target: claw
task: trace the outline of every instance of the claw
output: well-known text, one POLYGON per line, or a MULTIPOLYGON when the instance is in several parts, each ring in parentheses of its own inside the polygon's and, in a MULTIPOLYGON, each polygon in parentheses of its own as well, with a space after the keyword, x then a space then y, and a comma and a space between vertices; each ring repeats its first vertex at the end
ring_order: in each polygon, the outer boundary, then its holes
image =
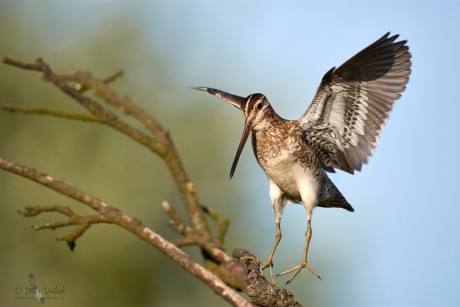
POLYGON ((303 268, 307 268, 314 276, 321 280, 323 279, 311 268, 311 266, 306 262, 302 262, 297 266, 287 271, 279 273, 275 277, 283 276, 284 275, 294 272, 293 276, 286 282, 286 286, 287 285, 292 282, 292 281, 300 272, 303 268))

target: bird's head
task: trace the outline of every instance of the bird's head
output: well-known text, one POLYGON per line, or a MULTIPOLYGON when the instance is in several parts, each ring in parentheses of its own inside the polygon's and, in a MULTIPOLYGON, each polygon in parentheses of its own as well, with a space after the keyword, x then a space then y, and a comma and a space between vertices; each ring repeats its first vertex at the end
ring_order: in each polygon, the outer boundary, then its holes
POLYGON ((251 131, 257 131, 263 129, 269 122, 270 117, 274 114, 274 112, 266 97, 262 94, 258 93, 252 94, 245 98, 224 92, 216 89, 203 87, 194 87, 194 89, 205 91, 217 97, 224 99, 235 107, 242 111, 245 119, 245 123, 243 132, 230 172, 230 178, 232 178, 234 173, 240 156, 246 142, 251 131))

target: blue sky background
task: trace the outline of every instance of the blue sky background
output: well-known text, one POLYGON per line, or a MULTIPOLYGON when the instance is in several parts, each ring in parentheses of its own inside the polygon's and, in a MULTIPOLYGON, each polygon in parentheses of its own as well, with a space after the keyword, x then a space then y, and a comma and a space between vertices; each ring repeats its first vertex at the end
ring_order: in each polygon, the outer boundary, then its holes
MULTIPOLYGON (((197 120, 209 127, 204 130, 191 125, 175 129, 187 131, 189 140, 200 148, 206 148, 206 136, 217 130, 228 130, 221 151, 206 151, 206 168, 222 167, 221 176, 226 179, 243 127, 243 117, 234 108, 211 96, 189 90, 187 86, 210 86, 243 96, 256 92, 264 93, 278 113, 285 118, 296 119, 306 110, 324 73, 332 67, 339 65, 390 30, 408 41, 413 58, 412 74, 406 91, 396 104, 373 157, 363 171, 353 176, 343 173, 332 174, 331 178, 355 209, 355 214, 337 209, 317 209, 313 216, 313 236, 309 257, 310 263, 324 279, 318 282, 305 270, 289 287, 304 305, 317 306, 456 306, 460 304, 459 278, 460 274, 460 202, 456 193, 459 189, 460 107, 458 96, 460 57, 460 2, 456 1, 261 1, 97 1, 45 1, 41 4, 22 1, 21 9, 16 9, 13 1, 3 1, 0 5, 5 14, 13 11, 23 20, 24 28, 42 27, 39 37, 53 47, 44 54, 34 54, 33 42, 18 39, 15 43, 32 59, 40 55, 50 59, 73 59, 72 69, 91 66, 79 59, 78 50, 69 51, 61 46, 78 45, 78 40, 99 28, 110 31, 114 19, 137 24, 142 43, 129 50, 125 62, 113 62, 113 68, 123 67, 136 82, 138 89, 148 89, 156 68, 137 62, 138 55, 148 55, 151 49, 164 60, 163 66, 174 85, 157 94, 165 100, 164 109, 200 109, 197 120), (301 297, 308 288, 309 297, 301 297)), ((274 229, 273 212, 269 201, 267 179, 253 157, 250 146, 246 146, 234 178, 216 187, 221 197, 230 200, 238 193, 238 214, 231 216, 232 208, 213 206, 232 218, 232 239, 227 248, 250 246, 252 252, 264 259, 273 243, 274 229)), ((276 273, 298 264, 302 256, 306 218, 301 205, 285 208, 282 222, 283 238, 274 259, 276 273)), ((110 55, 111 44, 108 40, 103 53, 92 53, 94 61, 110 55)), ((6 53, 8 40, 4 37, 2 45, 6 53)))

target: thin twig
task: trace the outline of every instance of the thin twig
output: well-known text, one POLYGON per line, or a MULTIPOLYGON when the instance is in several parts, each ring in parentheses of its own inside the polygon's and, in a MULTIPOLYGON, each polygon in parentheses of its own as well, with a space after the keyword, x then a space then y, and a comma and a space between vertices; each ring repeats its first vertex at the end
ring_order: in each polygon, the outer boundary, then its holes
POLYGON ((89 114, 75 113, 69 113, 58 110, 45 108, 32 108, 16 105, 6 104, 0 107, 6 111, 21 113, 26 114, 31 114, 48 115, 68 119, 84 121, 93 122, 100 122, 101 120, 97 117, 93 115, 89 114))
POLYGON ((181 239, 171 240, 169 241, 173 243, 173 244, 180 248, 182 247, 196 245, 196 241, 190 238, 185 238, 181 239))
POLYGON ((177 232, 190 240, 194 241, 198 245, 203 249, 214 259, 221 263, 232 261, 233 259, 225 253, 225 251, 218 245, 211 241, 207 240, 203 238, 195 231, 190 227, 186 226, 184 222, 182 221, 173 208, 166 200, 162 204, 163 208, 170 218, 169 222, 171 227, 177 232))
MULTIPOLYGON (((75 76, 81 73, 87 74, 92 78, 90 72, 85 72, 79 71, 75 73, 70 75, 59 75, 60 79, 64 81, 66 81, 75 82, 74 87, 77 91, 83 92, 89 89, 89 86, 81 83, 77 82, 75 76)), ((108 84, 114 82, 120 78, 124 76, 124 71, 120 69, 118 69, 111 75, 101 80, 106 84, 108 84)))
POLYGON ((226 235, 229 225, 229 220, 223 218, 212 208, 202 205, 202 210, 206 213, 215 221, 218 226, 218 231, 213 241, 217 243, 217 244, 222 245, 224 244, 224 239, 226 235))
POLYGON ((104 102, 119 109, 126 114, 131 115, 140 121, 151 134, 155 137, 159 134, 167 132, 167 130, 150 114, 145 110, 131 101, 128 97, 119 95, 108 86, 107 79, 97 79, 93 77, 90 72, 84 71, 79 71, 71 75, 67 75, 66 78, 74 82, 84 88, 91 89, 95 95, 103 99, 104 102))

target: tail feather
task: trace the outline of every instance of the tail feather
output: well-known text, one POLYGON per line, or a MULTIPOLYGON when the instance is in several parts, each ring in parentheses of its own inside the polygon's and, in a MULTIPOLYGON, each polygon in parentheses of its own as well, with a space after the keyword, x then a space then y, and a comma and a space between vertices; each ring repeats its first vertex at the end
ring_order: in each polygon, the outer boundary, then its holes
POLYGON ((354 212, 354 208, 348 202, 342 194, 328 177, 326 177, 322 191, 322 193, 319 198, 318 207, 331 208, 342 208, 350 212, 354 212))
POLYGON ((353 212, 354 212, 354 208, 349 204, 345 198, 341 195, 341 197, 339 198, 328 199, 328 200, 320 202, 317 207, 332 208, 342 208, 348 211, 353 212))

